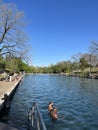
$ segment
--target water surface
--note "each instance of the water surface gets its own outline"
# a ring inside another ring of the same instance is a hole
[[[21,130],[27,130],[28,124],[27,115],[28,117],[28,112],[31,106],[34,101],[37,101],[39,106],[47,128],[47,130],[98,130],[98,80],[90,79],[84,79],[72,77],[68,77],[60,75],[27,75],[24,78],[22,82],[18,87],[12,99],[10,109],[5,118],[5,116],[0,119],[10,124],[15,127],[19,128]],[[47,108],[50,101],[53,101],[55,106],[58,110],[58,114],[59,118],[57,121],[53,122],[50,117],[49,117]]]

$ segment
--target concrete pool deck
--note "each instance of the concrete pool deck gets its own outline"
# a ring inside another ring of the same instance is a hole
[[[13,81],[12,82],[4,80],[2,81],[0,81],[0,112],[2,110],[6,102],[6,98],[5,100],[4,96],[6,93],[9,98],[9,101],[16,88],[21,81],[23,77],[23,75],[19,75],[18,78],[19,79],[16,79]],[[0,130],[18,130],[18,129],[11,126],[7,124],[0,122]]]
[[[4,96],[6,93],[8,97],[9,95],[9,99],[11,97],[18,84],[19,84],[23,77],[23,75],[20,75],[17,81],[17,79],[16,79],[13,81],[12,82],[4,80],[5,81],[0,81],[0,112],[4,106],[5,101]]]

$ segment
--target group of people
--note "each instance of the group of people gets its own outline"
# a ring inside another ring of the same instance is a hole
[[[53,120],[57,120],[58,119],[57,108],[54,107],[54,103],[53,102],[49,102],[48,110],[50,115],[51,116]]]
[[[19,78],[19,74],[15,73],[9,73],[8,75],[7,73],[6,80],[6,81],[10,81],[11,82],[15,80],[17,80],[17,82]]]

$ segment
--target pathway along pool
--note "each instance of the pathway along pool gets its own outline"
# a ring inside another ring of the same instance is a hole
[[[23,81],[19,86],[16,91],[13,97],[11,102],[11,106],[7,113],[0,118],[0,120],[10,124],[15,127],[19,128],[21,130],[27,130],[28,126],[28,122],[27,115],[28,117],[28,112],[33,102],[36,100],[39,106],[47,128],[47,130],[98,130],[98,80],[90,79],[84,79],[72,77],[68,77],[60,75],[26,75]],[[47,108],[48,106],[49,101],[53,101],[55,105],[56,108],[58,108],[58,112],[59,118],[57,121],[53,122],[50,117],[49,117]]]

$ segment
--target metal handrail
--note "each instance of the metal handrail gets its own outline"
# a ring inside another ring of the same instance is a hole
[[[29,123],[31,123],[31,127],[34,128],[34,127],[38,130],[40,130],[40,124],[42,126],[42,128],[41,126],[42,130],[47,130],[43,119],[41,114],[37,103],[35,102],[34,102],[30,110],[28,115]],[[35,108],[36,108],[36,109],[35,110]],[[37,126],[34,126],[35,125]]]

